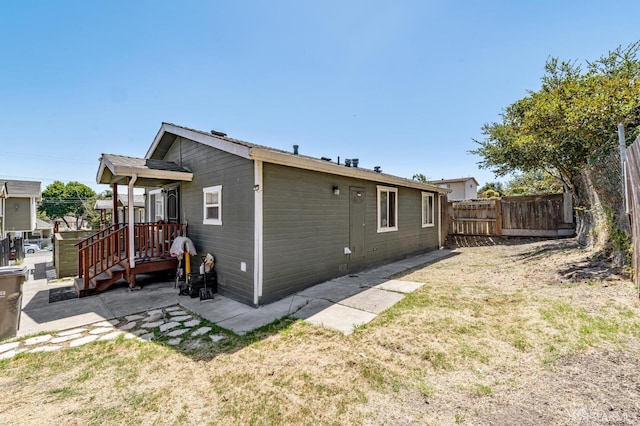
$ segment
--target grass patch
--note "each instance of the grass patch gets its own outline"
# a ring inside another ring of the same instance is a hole
[[[141,342],[122,338],[46,354],[24,354],[0,362],[0,385],[5,391],[0,411],[10,419],[29,419],[31,424],[46,424],[53,419],[60,424],[378,424],[517,423],[521,418],[508,417],[523,400],[523,391],[546,403],[530,407],[534,415],[546,411],[546,418],[571,423],[561,413],[571,413],[571,402],[557,397],[559,384],[587,393],[584,398],[598,398],[612,388],[591,382],[589,387],[581,386],[585,379],[572,383],[566,373],[562,380],[544,370],[557,372],[594,371],[579,363],[605,352],[612,357],[601,362],[604,376],[614,378],[623,390],[608,400],[635,416],[635,400],[625,405],[618,400],[635,390],[634,374],[616,370],[640,348],[639,308],[621,299],[622,286],[612,294],[611,287],[582,283],[571,286],[551,285],[550,269],[540,257],[536,265],[519,255],[532,249],[528,244],[520,243],[506,247],[478,248],[413,271],[399,279],[424,282],[423,286],[349,336],[286,317],[241,337],[202,320],[201,325],[227,337],[216,343],[202,339],[198,347],[189,336],[176,346],[167,344],[169,337],[156,331],[156,341]],[[561,245],[562,250],[545,252],[556,266],[575,253]],[[629,351],[618,357],[616,348]],[[537,384],[530,389],[523,389],[528,383]],[[588,356],[579,353],[589,347]]]
[[[640,329],[640,322],[629,321],[633,316],[624,311],[602,308],[598,314],[588,312],[586,308],[572,305],[563,301],[550,301],[548,306],[540,309],[541,316],[558,334],[555,340],[564,340],[575,349],[583,349],[596,346],[602,343],[619,343],[631,336],[637,337]]]
[[[428,349],[422,354],[422,358],[430,363],[433,368],[437,370],[449,370],[453,368],[452,364],[447,358],[447,356],[445,352],[429,349]]]
[[[470,391],[472,395],[481,397],[486,396],[492,396],[494,393],[493,389],[489,386],[483,384],[477,383],[476,383],[471,386]]]
[[[79,394],[79,392],[70,387],[66,386],[65,387],[52,389],[46,392],[52,399],[48,402],[56,401],[60,401],[69,398],[73,397]]]

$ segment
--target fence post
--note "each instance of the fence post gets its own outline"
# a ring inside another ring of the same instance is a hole
[[[573,210],[572,195],[568,192],[563,192],[563,223],[573,223]]]
[[[502,234],[502,200],[503,199],[499,198],[495,200],[496,216],[496,232],[497,236],[501,236]]]

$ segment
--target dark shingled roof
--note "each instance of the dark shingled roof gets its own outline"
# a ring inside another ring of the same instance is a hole
[[[151,170],[173,171],[180,172],[188,172],[190,171],[173,162],[165,161],[161,160],[147,159],[132,157],[110,154],[103,154],[103,157],[112,163],[116,167],[121,167],[144,168]]]

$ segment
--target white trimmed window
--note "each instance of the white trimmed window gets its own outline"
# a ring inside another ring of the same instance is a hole
[[[397,216],[398,208],[397,188],[378,186],[377,189],[377,232],[382,233],[380,232],[398,231]]]
[[[435,216],[434,199],[434,194],[430,193],[422,192],[422,227],[433,227],[435,223],[434,214]]]
[[[214,225],[222,225],[222,185],[203,188],[203,224]]]

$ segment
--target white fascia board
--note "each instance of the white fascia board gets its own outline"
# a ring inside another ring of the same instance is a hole
[[[115,167],[114,175],[119,176],[126,176],[131,177],[136,174],[138,178],[164,179],[169,180],[192,181],[193,177],[193,173],[189,172],[168,171],[164,170],[146,169],[131,167]]]
[[[165,133],[169,133],[204,144],[223,151],[248,159],[250,158],[251,148],[219,138],[214,135],[208,135],[198,132],[169,124],[167,123],[163,123],[151,146],[147,152],[144,158],[149,159],[155,151]]]
[[[109,170],[113,175],[114,173],[114,169],[113,165],[103,154],[101,158],[100,159],[100,164],[99,169],[96,176],[96,182],[100,184],[100,183],[104,183],[102,181],[105,170],[105,169],[109,169]]]
[[[418,189],[426,191],[441,193],[451,193],[450,189],[442,188],[435,186],[375,172],[354,167],[348,167],[326,161],[309,159],[304,157],[297,157],[292,155],[270,150],[259,148],[251,148],[251,159],[292,167],[349,177],[387,184]]]

